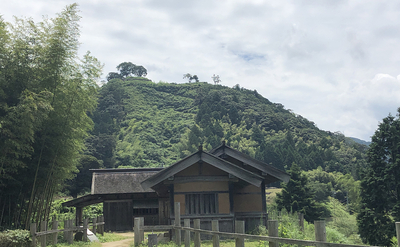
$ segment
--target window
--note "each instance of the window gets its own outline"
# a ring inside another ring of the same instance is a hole
[[[187,215],[191,215],[212,214],[217,214],[218,212],[218,206],[217,193],[210,193],[208,194],[186,194],[185,197],[185,211]]]
[[[154,215],[158,214],[158,208],[134,208],[133,211],[133,215]]]

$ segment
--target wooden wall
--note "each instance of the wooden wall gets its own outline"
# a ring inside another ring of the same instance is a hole
[[[104,219],[106,223],[105,226],[105,231],[122,231],[131,230],[133,226],[133,217],[132,200],[119,200],[117,201],[105,201],[103,204],[103,209]]]
[[[230,186],[228,181],[207,181],[197,182],[193,182],[177,183],[173,184],[173,189],[174,193],[173,198],[174,202],[180,202],[181,215],[186,215],[185,195],[192,193],[203,193],[212,192],[217,193],[218,206],[218,210],[217,214],[244,213],[257,212],[263,212],[263,204],[262,189],[253,185],[248,185],[244,187]],[[229,174],[213,166],[206,163],[196,163],[181,171],[173,176],[177,178],[182,177],[187,178],[201,176],[209,177],[210,176],[225,176],[228,178]],[[230,202],[230,194],[233,198],[232,202]],[[243,164],[239,164],[238,165],[243,166]],[[233,208],[231,213],[231,207]],[[236,162],[236,160],[231,160]]]
[[[229,197],[229,190],[227,181],[223,182],[220,181],[216,182],[200,182],[182,183],[174,184],[174,202],[180,202],[181,215],[186,215],[185,209],[186,205],[185,204],[185,194],[192,193],[201,193],[214,192],[218,194],[218,214],[230,214]]]
[[[260,188],[253,185],[249,185],[245,187],[240,189],[236,189],[234,196],[234,212],[261,212],[263,211],[262,204],[262,197],[261,190]]]

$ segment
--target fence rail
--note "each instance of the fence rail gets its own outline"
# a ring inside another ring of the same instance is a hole
[[[52,229],[47,231],[47,225],[48,227],[47,221],[42,221],[40,224],[40,231],[37,231],[37,223],[31,223],[30,230],[32,238],[32,246],[36,247],[38,237],[40,241],[41,247],[46,247],[47,241],[47,237],[49,234],[52,238],[50,242],[52,245],[56,245],[58,240],[58,233],[63,232],[64,234],[64,238],[69,244],[73,244],[73,231],[83,231],[83,241],[88,241],[87,233],[87,229],[92,229],[92,231],[95,235],[98,232],[103,235],[104,233],[104,216],[99,216],[99,217],[91,219],[91,223],[89,223],[89,219],[83,219],[83,226],[73,226],[73,220],[64,220],[64,229],[58,229],[59,222],[53,219],[52,224]]]
[[[264,236],[245,234],[244,231],[244,221],[235,221],[235,233],[224,232],[220,232],[218,220],[212,220],[212,230],[208,230],[200,229],[200,219],[194,219],[193,222],[194,227],[190,228],[190,219],[184,219],[184,227],[181,226],[180,213],[180,204],[175,202],[175,218],[174,225],[166,226],[143,226],[143,218],[135,218],[135,226],[134,224],[135,235],[134,242],[136,247],[137,246],[144,241],[144,231],[155,231],[163,229],[167,230],[171,229],[175,231],[174,240],[179,247],[181,244],[181,231],[184,231],[184,241],[185,247],[190,247],[191,239],[190,232],[194,232],[194,247],[200,247],[201,243],[200,234],[212,235],[213,247],[219,247],[219,237],[222,236],[235,239],[235,247],[244,247],[244,239],[249,239],[263,241],[268,241],[270,247],[278,247],[280,243],[287,244],[307,246],[328,247],[376,247],[378,246],[355,245],[348,244],[328,243],[326,239],[325,222],[323,221],[314,221],[316,241],[308,240],[303,240],[283,238],[278,237],[278,220],[268,220],[268,230],[269,236]],[[396,229],[400,237],[400,222],[396,222]],[[149,247],[152,247],[153,243],[157,244],[149,235]],[[400,241],[398,246],[400,247]]]

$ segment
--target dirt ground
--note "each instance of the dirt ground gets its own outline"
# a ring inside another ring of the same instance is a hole
[[[103,243],[102,246],[103,247],[129,247],[132,242],[133,244],[134,239],[134,235],[133,232],[128,232],[124,233],[116,233],[119,235],[126,236],[130,238],[122,240],[119,241]]]

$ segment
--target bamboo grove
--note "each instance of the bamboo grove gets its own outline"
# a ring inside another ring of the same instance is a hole
[[[73,4],[67,7],[53,18],[36,23],[31,19],[22,19],[16,18],[12,24],[5,22],[0,16],[0,229],[8,228],[26,228],[33,221],[47,220],[51,203],[55,192],[63,185],[64,181],[72,176],[84,147],[84,140],[93,124],[87,114],[96,107],[97,87],[96,83],[101,73],[102,66],[97,59],[91,56],[89,52],[81,58],[78,57],[79,19],[77,4]]]

